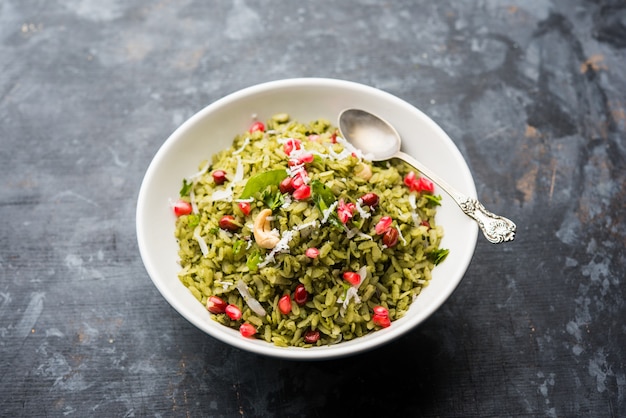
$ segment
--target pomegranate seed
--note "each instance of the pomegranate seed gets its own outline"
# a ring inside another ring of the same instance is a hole
[[[304,284],[299,284],[296,288],[294,292],[294,298],[295,302],[299,305],[304,305],[307,301],[308,297],[308,293],[305,288]]]
[[[265,126],[262,122],[258,121],[257,121],[253,123],[249,129],[250,134],[251,133],[257,131],[264,132],[265,130]]]
[[[251,210],[251,206],[249,202],[239,202],[238,205],[239,208],[246,217],[250,212]]]
[[[428,221],[424,220],[420,222],[420,225],[425,226],[428,228],[430,228],[430,223]]]
[[[398,241],[399,235],[397,228],[390,228],[384,233],[382,241],[384,245],[388,247],[392,247],[396,245]]]
[[[279,299],[278,305],[279,309],[282,313],[286,315],[290,313],[292,308],[291,304],[291,300],[290,295],[286,294]]]
[[[320,338],[320,332],[317,330],[309,330],[305,333],[304,337],[304,341],[311,344],[317,342]]]
[[[387,216],[383,216],[375,226],[375,230],[376,234],[380,235],[384,233],[391,227],[392,219],[391,217]]]
[[[374,314],[372,318],[374,323],[375,324],[384,328],[388,327],[392,324],[388,316],[383,316]]]
[[[299,164],[310,163],[312,163],[314,160],[314,155],[311,153],[307,152],[300,156],[298,159]]]
[[[341,222],[345,224],[352,218],[354,210],[355,210],[356,206],[354,203],[344,203],[343,199],[340,199],[337,209],[337,214]]]
[[[252,337],[257,331],[255,327],[252,324],[248,323],[242,323],[239,329],[242,336],[247,337]]]
[[[292,193],[295,189],[293,185],[293,180],[291,177],[287,177],[279,183],[279,188],[282,194],[283,193]]]
[[[303,200],[309,198],[311,195],[311,187],[305,184],[296,189],[293,193],[293,197],[298,200]]]
[[[417,179],[415,172],[411,171],[404,177],[403,181],[406,186],[410,188],[411,188]]]
[[[348,271],[343,273],[343,279],[350,283],[351,285],[355,286],[359,284],[361,279],[360,275],[358,273],[350,271]]]
[[[363,204],[372,207],[372,208],[378,205],[379,201],[379,198],[377,194],[373,193],[367,193],[360,198]]]
[[[225,312],[228,317],[233,320],[238,320],[241,318],[242,314],[241,310],[235,305],[231,304],[230,304],[225,307]]]
[[[411,171],[404,178],[404,184],[409,187],[411,191],[433,193],[434,191],[434,186],[433,182],[426,178],[422,177],[417,178],[415,172]]]
[[[335,132],[331,135],[330,139],[333,144],[337,143],[337,132]]]
[[[387,308],[383,306],[379,305],[375,306],[374,306],[373,310],[374,314],[375,315],[383,317],[388,317],[388,315],[389,313]]]
[[[212,172],[212,176],[216,184],[219,185],[223,184],[227,179],[226,176],[226,172],[223,170],[216,170]]]
[[[428,179],[424,177],[420,177],[414,184],[412,188],[412,190],[419,192],[423,192],[432,193],[434,192],[434,186],[433,182]]]
[[[228,305],[224,300],[216,296],[210,296],[207,301],[206,306],[208,311],[215,314],[219,314],[224,313],[226,308]]]
[[[290,139],[285,142],[283,146],[283,150],[285,154],[290,155],[294,149],[297,150],[301,149],[301,141],[297,139]]]
[[[305,255],[310,258],[314,259],[318,257],[320,252],[319,251],[317,248],[311,247],[312,248],[308,248],[305,252]]]
[[[292,179],[292,185],[294,189],[298,189],[299,188],[305,184],[305,181],[302,175],[299,171]]]
[[[241,227],[237,223],[235,219],[232,215],[225,215],[220,219],[219,224],[220,228],[233,232],[238,230]]]
[[[183,200],[179,200],[173,204],[173,208],[174,212],[177,217],[190,214],[192,211],[192,205],[188,202]]]

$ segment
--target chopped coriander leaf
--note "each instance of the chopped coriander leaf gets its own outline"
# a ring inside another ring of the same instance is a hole
[[[327,187],[319,181],[315,180],[311,182],[312,197],[318,208],[323,214],[336,202],[336,198],[331,189]],[[335,211],[334,211],[328,215],[328,221],[334,226],[339,228],[343,228],[343,225],[340,221]]]
[[[423,194],[424,198],[431,203],[436,206],[437,206],[441,205],[442,198],[440,195],[434,196],[436,195],[427,194]]]
[[[449,254],[449,250],[440,248],[431,252],[427,254],[428,259],[432,261],[435,265],[437,265],[444,261],[444,260],[447,256]]]
[[[188,182],[187,179],[183,179],[183,183],[182,187],[179,192],[181,197],[184,197],[189,195],[192,187],[193,186],[193,182]]]
[[[273,211],[283,205],[284,201],[283,195],[277,190],[273,190],[270,188],[266,188],[262,193],[261,197],[264,203]]]

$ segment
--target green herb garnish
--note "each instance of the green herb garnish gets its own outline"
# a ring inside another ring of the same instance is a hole
[[[447,249],[437,249],[427,254],[427,258],[431,261],[436,265],[437,265],[444,261],[444,260],[447,256],[449,254],[449,250]]]
[[[323,214],[336,202],[336,198],[332,190],[319,181],[315,180],[311,182],[311,188],[313,199],[319,209]],[[328,221],[334,226],[342,228],[342,224],[338,218],[336,212],[334,211],[328,215]]]
[[[431,203],[436,206],[437,206],[441,205],[442,198],[440,195],[434,196],[436,195],[427,194],[423,194],[424,198]]]
[[[286,178],[288,174],[285,169],[279,169],[277,170],[273,170],[260,173],[253,176],[248,180],[240,197],[240,199],[247,199],[263,191],[270,186],[279,186],[280,182]]]
[[[192,187],[193,186],[193,182],[188,182],[187,179],[183,179],[183,183],[182,187],[179,192],[181,197],[184,197],[189,195]]]
[[[266,188],[262,193],[261,197],[264,203],[273,211],[280,207],[284,204],[284,197],[280,191],[270,188]]]

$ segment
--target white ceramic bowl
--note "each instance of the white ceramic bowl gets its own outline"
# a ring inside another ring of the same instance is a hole
[[[334,358],[353,354],[374,348],[401,336],[426,319],[442,305],[461,281],[473,255],[477,238],[477,225],[460,211],[453,201],[439,189],[435,191],[443,197],[442,206],[438,209],[437,222],[444,227],[445,234],[441,246],[450,250],[448,258],[434,269],[431,281],[411,306],[408,313],[389,327],[356,339],[329,346],[306,348],[281,348],[260,340],[244,338],[235,330],[226,327],[210,319],[208,312],[181,283],[177,276],[179,269],[177,252],[178,248],[174,235],[175,219],[169,204],[170,199],[177,198],[183,179],[197,171],[199,163],[218,151],[230,146],[235,135],[247,130],[255,114],[263,122],[276,113],[286,112],[295,120],[306,122],[322,117],[336,124],[339,113],[346,108],[355,107],[370,111],[388,120],[403,137],[403,150],[425,163],[460,191],[469,196],[476,197],[476,190],[471,173],[459,150],[441,128],[423,113],[408,103],[390,94],[374,88],[352,82],[330,79],[300,78],[270,82],[250,87],[229,95],[207,106],[181,125],[164,143],[147,169],[138,197],[136,225],[139,249],[148,274],[165,299],[185,318],[204,332],[230,345],[252,352],[281,358],[310,360]]]

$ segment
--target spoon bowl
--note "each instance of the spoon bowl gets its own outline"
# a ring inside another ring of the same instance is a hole
[[[400,151],[401,147],[401,137],[394,127],[383,119],[369,112],[359,109],[346,109],[339,114],[339,129],[343,137],[359,149],[373,161],[382,161],[394,158],[401,159],[428,177],[443,190],[452,197],[462,211],[477,222],[485,237],[492,243],[499,243],[511,241],[515,238],[516,224],[509,219],[489,212],[477,199],[467,196],[461,193],[420,162],[411,156]]]

